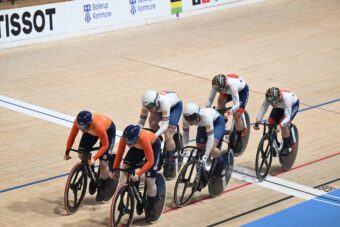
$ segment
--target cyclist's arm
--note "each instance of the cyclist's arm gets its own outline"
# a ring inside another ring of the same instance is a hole
[[[96,160],[104,154],[109,147],[109,143],[107,133],[105,128],[102,124],[98,124],[96,125],[95,126],[95,130],[100,140],[101,146],[98,152],[94,155],[93,159]]]
[[[277,127],[282,128],[288,125],[290,121],[291,117],[292,108],[292,104],[288,99],[287,101],[283,101],[284,109],[284,118]]]
[[[124,141],[123,137],[121,137],[119,143],[117,152],[115,158],[113,166],[114,170],[115,169],[119,168],[120,164],[121,161],[125,150],[126,145]]]
[[[66,150],[68,151],[67,153],[68,155],[69,151],[72,147],[75,139],[79,131],[79,129],[76,123],[77,122],[74,122],[71,130],[67,141]]]
[[[209,96],[207,101],[206,102],[205,106],[208,108],[211,107],[212,104],[216,95],[217,91],[216,89],[212,88]]]
[[[237,87],[233,85],[229,85],[229,89],[230,89],[233,102],[233,105],[231,109],[230,110],[230,111],[233,115],[239,108],[240,104],[239,98],[238,89]]]
[[[152,148],[150,139],[147,137],[143,137],[145,138],[140,137],[140,143],[144,152],[145,156],[146,162],[143,166],[136,174],[139,177],[150,169],[154,164],[154,159],[153,148]]]
[[[183,142],[184,146],[187,146],[189,141],[189,125],[186,120],[183,119],[182,123],[183,135]]]
[[[162,111],[162,116],[161,123],[160,127],[155,134],[158,136],[159,136],[167,129],[169,125],[170,115],[170,111],[171,107],[170,103],[166,102],[163,102],[161,107]]]
[[[256,122],[261,122],[263,118],[263,117],[267,110],[270,104],[265,100],[267,99],[265,99],[261,107],[259,114],[257,115]]]
[[[142,108],[141,111],[140,118],[138,124],[139,126],[144,127],[145,123],[146,120],[148,115],[148,111],[146,109]]]

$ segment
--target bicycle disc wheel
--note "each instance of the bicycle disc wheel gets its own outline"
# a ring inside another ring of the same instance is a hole
[[[174,192],[174,201],[177,207],[182,207],[188,204],[196,191],[199,184],[199,179],[201,177],[197,177],[198,179],[196,179],[197,173],[197,168],[199,163],[198,160],[194,159],[186,163],[182,170],[181,170],[179,175],[176,181]]]
[[[110,215],[110,224],[112,227],[125,226],[130,226],[133,220],[135,205],[135,200],[133,192],[131,188],[126,184],[124,184],[118,189],[117,190],[114,196],[111,204]]]
[[[273,153],[272,152],[269,136],[265,135],[261,140],[258,147],[256,157],[256,161],[255,165],[256,175],[259,181],[263,181],[265,179],[269,172],[271,167]]]
[[[233,153],[231,149],[228,150],[228,151],[222,154],[222,158],[224,159],[224,163],[225,167],[223,169],[222,173],[222,177],[220,176],[216,176],[212,173],[211,179],[208,185],[208,187],[209,195],[214,198],[222,194],[225,189],[226,189],[232,174],[234,162],[234,157]],[[214,165],[213,163],[212,166]]]
[[[298,131],[295,125],[292,125],[292,127],[294,131],[296,140],[292,150],[291,151],[287,156],[280,156],[280,161],[281,165],[284,170],[288,170],[291,169],[294,164],[297,155],[299,143],[299,138]]]
[[[241,137],[242,143],[242,148],[240,151],[236,152],[236,148],[235,150],[237,136],[236,135],[236,131],[235,126],[230,137],[231,140],[233,145],[234,156],[237,157],[241,156],[244,152],[248,144],[250,133],[250,120],[249,115],[246,110],[244,113],[244,115],[246,123],[247,126],[242,134],[242,139]]]
[[[77,163],[73,168],[70,173],[67,180],[64,193],[64,207],[68,214],[72,214],[76,212],[79,208],[84,198],[86,192],[87,186],[87,176],[85,168],[83,168],[83,164],[81,163]]]

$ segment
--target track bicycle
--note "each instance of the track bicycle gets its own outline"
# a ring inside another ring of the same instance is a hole
[[[91,152],[99,149],[101,147],[95,147],[87,151],[81,151],[74,149],[70,150],[78,153],[82,155],[82,159],[81,162],[76,163],[70,172],[65,186],[64,195],[64,207],[68,214],[72,214],[76,212],[80,207],[85,196],[88,182],[88,178],[90,178],[90,182],[89,189],[90,194],[94,194],[98,188],[100,184],[99,174],[100,172],[100,168],[98,168],[98,172],[95,171],[94,166],[91,166],[88,162],[91,158]],[[110,186],[113,190],[112,194],[117,187],[119,179],[114,181]],[[109,160],[109,166],[112,166],[113,160]]]
[[[276,125],[272,125],[265,122],[257,124],[263,125],[263,135],[259,143],[256,155],[256,159],[255,164],[256,175],[259,181],[263,181],[269,173],[272,163],[273,156],[278,157],[282,167],[285,170],[289,170],[293,165],[295,161],[297,155],[299,143],[299,136],[297,127],[294,124],[290,123],[289,128],[290,132],[291,144],[293,144],[288,155],[284,156],[279,154],[283,146],[282,140],[280,143],[277,137]]]
[[[132,181],[130,177],[135,175],[135,168],[131,168],[123,169],[119,168],[118,170],[127,173],[127,178],[125,183],[119,186],[114,195],[112,200],[110,212],[110,225],[115,227],[122,226],[131,226],[136,208],[136,214],[141,215],[145,211],[146,217],[148,212],[147,187],[146,182],[139,187],[139,182]],[[164,177],[161,173],[157,173],[156,178],[157,192],[155,204],[155,213],[156,221],[159,219],[164,209],[166,198],[166,185]],[[143,166],[143,164],[139,164],[136,168],[139,168]]]
[[[177,207],[183,207],[187,205],[191,200],[193,196],[196,191],[201,191],[204,187],[208,186],[209,193],[211,197],[216,197],[220,195],[226,188],[231,176],[233,168],[234,160],[233,151],[229,148],[220,154],[224,161],[224,166],[220,173],[216,173],[215,171],[217,163],[217,159],[213,159],[212,163],[209,170],[201,160],[205,152],[205,149],[200,149],[194,146],[187,146],[183,148],[183,152],[189,150],[190,150],[187,163],[185,164],[180,172],[176,181],[174,192],[174,202]],[[222,140],[218,147],[221,148]]]

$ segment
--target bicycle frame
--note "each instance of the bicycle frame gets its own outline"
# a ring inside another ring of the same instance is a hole
[[[283,143],[279,143],[277,136],[277,134],[275,131],[275,130],[277,126],[275,125],[271,125],[265,122],[260,124],[264,125],[263,136],[266,134],[268,134],[270,138],[271,141],[271,145],[274,149],[276,153],[276,155],[279,155],[279,153],[281,150],[283,146]],[[293,141],[293,143],[296,143],[296,137],[294,129],[292,126],[292,124],[289,125],[290,135]]]
[[[200,181],[202,173],[205,181],[207,183],[212,179],[212,175],[214,168],[215,170],[216,163],[215,159],[214,159],[209,170],[205,168],[205,166],[200,162],[198,166],[197,165],[197,170],[196,170],[198,174],[196,176],[195,181],[198,180]],[[195,159],[200,160],[204,154],[203,149],[200,149],[194,146],[186,146],[185,149],[191,149],[191,151],[189,157],[187,161],[188,162],[194,158]],[[204,172],[203,173],[202,168],[204,168]],[[183,149],[181,150],[184,150],[184,148]]]
[[[276,155],[278,155],[282,147],[282,142],[281,145],[278,141],[277,137],[277,133],[275,132],[276,126],[277,125],[270,125],[265,122],[263,123],[259,123],[262,124],[264,126],[263,133],[263,138],[266,135],[268,135],[270,140],[270,144],[272,148],[274,148]]]
[[[136,198],[137,202],[137,204],[142,205],[143,209],[145,208],[146,194],[146,190],[144,190],[143,195],[143,197],[140,192],[137,188],[134,181],[131,180],[130,177],[135,175],[135,169],[131,168],[124,169],[118,168],[114,170],[120,170],[118,171],[126,172],[127,174],[127,178],[126,185],[127,183],[128,187],[131,187],[135,198]],[[143,166],[142,165],[138,166],[135,168],[139,168]]]
[[[98,180],[94,171],[91,167],[88,162],[89,159],[90,161],[92,154],[90,152],[93,151],[97,150],[101,147],[95,147],[91,149],[90,148],[89,152],[88,152],[76,150],[77,149],[71,149],[69,150],[74,151],[82,155],[82,159],[81,162],[82,166],[86,169],[86,172],[89,178],[93,181],[98,185]]]

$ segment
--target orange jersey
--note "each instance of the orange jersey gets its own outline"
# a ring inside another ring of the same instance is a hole
[[[156,141],[157,137],[154,133],[144,129],[141,129],[141,131],[139,137],[137,141],[133,146],[139,149],[142,149],[145,155],[146,162],[140,170],[136,175],[139,177],[144,173],[148,171],[154,164],[154,158],[152,144]],[[121,137],[118,148],[117,152],[113,166],[113,168],[119,168],[120,163],[122,159],[126,146],[124,139]]]
[[[112,122],[113,121],[109,118],[99,114],[93,114],[92,121],[91,125],[87,133],[91,134],[91,135],[99,137],[101,143],[101,147],[97,153],[92,157],[96,160],[103,155],[108,148],[109,148],[109,143],[107,134],[106,130],[111,126]],[[76,121],[73,124],[67,143],[66,148],[67,150],[71,149],[75,139],[79,131]]]

